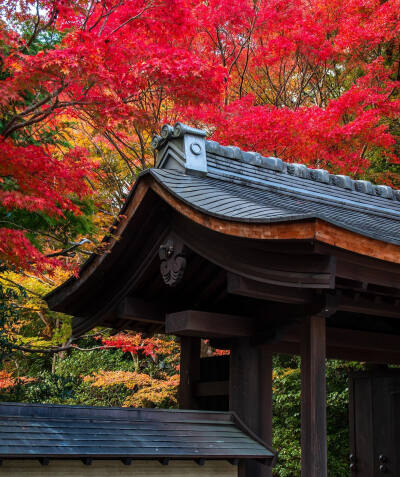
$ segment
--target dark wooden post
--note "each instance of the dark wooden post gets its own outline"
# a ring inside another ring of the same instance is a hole
[[[196,337],[182,336],[180,339],[181,346],[180,365],[180,376],[179,399],[179,405],[180,409],[197,409],[197,404],[193,395],[193,386],[195,382],[199,381],[200,377],[200,351],[201,339]]]
[[[268,443],[272,443],[272,356],[267,347],[256,346],[250,343],[250,338],[236,339],[231,349],[230,366],[230,410],[234,411],[253,432]],[[272,477],[272,472],[269,466],[252,461],[239,465],[239,477]]]
[[[305,319],[303,325],[303,333],[301,345],[301,451],[302,477],[327,477],[327,439],[326,416],[326,368],[325,364],[326,356],[326,321],[325,316],[315,315]]]

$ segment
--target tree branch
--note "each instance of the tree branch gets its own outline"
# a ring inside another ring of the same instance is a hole
[[[113,35],[115,33],[120,29],[132,21],[138,18],[147,10],[153,6],[153,5],[151,2],[143,8],[141,12],[140,12],[136,15],[131,17],[116,28],[111,32],[109,36]]]

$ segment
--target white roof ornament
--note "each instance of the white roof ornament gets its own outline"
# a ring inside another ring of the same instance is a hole
[[[179,122],[173,127],[169,125],[164,125],[161,130],[161,136],[153,136],[152,145],[158,151],[157,168],[164,169],[172,169],[179,170],[188,174],[203,176],[207,175],[207,163],[205,142],[206,132],[202,130],[190,127]]]
[[[347,194],[359,193],[366,194],[365,201],[372,201],[375,205],[375,198],[400,202],[400,190],[395,190],[386,185],[375,185],[365,180],[355,180],[348,176],[340,174],[330,174],[327,170],[310,168],[303,164],[287,163],[276,157],[263,157],[260,153],[249,151],[244,151],[234,146],[223,146],[213,140],[206,141],[206,132],[177,122],[174,127],[170,125],[164,125],[161,130],[161,136],[154,136],[152,144],[158,152],[157,169],[174,169],[187,174],[206,176],[208,172],[207,159],[209,166],[209,176],[215,176],[215,169],[222,158],[231,161],[224,173],[224,177],[231,176],[232,181],[246,183],[262,182],[262,177],[269,173],[273,173],[273,178],[282,183],[282,187],[293,189],[304,189],[304,193],[316,193],[320,199],[329,200],[337,200],[337,193],[340,189],[345,190]],[[348,196],[349,200],[354,200],[354,196]],[[244,164],[238,168],[238,163]],[[307,179],[304,183],[302,179]]]

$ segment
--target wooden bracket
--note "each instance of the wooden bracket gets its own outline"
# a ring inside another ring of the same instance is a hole
[[[340,295],[334,292],[329,293],[324,293],[316,296],[316,298],[310,308],[309,316],[317,316],[323,318],[327,318],[333,315],[338,309],[340,305]]]

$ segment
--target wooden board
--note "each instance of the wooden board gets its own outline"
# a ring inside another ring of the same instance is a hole
[[[49,465],[45,466],[41,465],[38,461],[4,461],[0,469],[0,477],[11,477],[108,477],[112,476],[125,477],[230,477],[237,477],[238,468],[225,461],[206,461],[204,465],[200,466],[192,461],[170,461],[168,466],[162,465],[157,461],[133,461],[131,465],[127,466],[119,461],[93,461],[92,465],[88,466],[79,461],[50,461]]]

